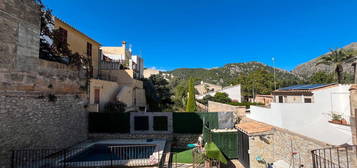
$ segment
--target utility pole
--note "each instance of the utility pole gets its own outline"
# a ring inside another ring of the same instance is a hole
[[[276,58],[272,57],[273,67],[274,81],[274,90],[276,90],[276,77],[275,64],[275,59]]]

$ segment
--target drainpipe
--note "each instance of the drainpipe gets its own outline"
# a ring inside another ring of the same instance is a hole
[[[352,143],[355,145],[357,145],[357,84],[353,84],[350,89],[350,119],[352,135]]]
[[[352,135],[352,143],[355,145],[357,145],[357,62],[355,62],[352,64],[354,71],[354,83],[349,90],[350,92],[350,119]]]

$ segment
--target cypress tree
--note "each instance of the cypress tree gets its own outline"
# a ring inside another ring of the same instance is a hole
[[[196,105],[195,94],[194,85],[194,81],[191,77],[188,83],[188,97],[186,107],[186,112],[195,112],[196,110]]]

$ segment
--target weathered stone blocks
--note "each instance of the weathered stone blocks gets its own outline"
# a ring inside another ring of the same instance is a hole
[[[47,96],[41,97],[40,93],[12,92],[0,92],[0,158],[0,168],[9,166],[11,153],[11,150],[25,148],[49,147],[49,146],[62,148],[63,147],[67,147],[87,139],[87,113],[83,106],[83,100],[74,95],[56,95],[57,99],[53,102],[48,100]]]

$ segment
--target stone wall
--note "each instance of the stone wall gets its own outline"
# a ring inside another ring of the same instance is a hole
[[[89,134],[89,139],[165,139],[169,141],[176,141],[176,146],[179,148],[187,148],[187,144],[190,144],[197,143],[199,135],[200,136],[202,135],[200,134]]]
[[[39,48],[39,42],[40,22],[39,11],[33,0],[24,1],[22,0],[6,0],[4,1],[0,1],[0,40],[1,38],[0,47],[0,69],[10,69],[25,70],[32,66],[30,64],[37,64]]]
[[[209,101],[208,104],[208,112],[233,112],[234,116],[234,118],[233,122],[235,123],[239,122],[241,118],[245,118],[246,108],[245,106],[235,106],[227,104],[220,103],[211,101]]]
[[[0,167],[3,168],[9,166],[11,153],[10,150],[27,148],[54,147],[60,148],[67,147],[87,139],[87,113],[83,106],[83,101],[80,95],[56,95],[56,100],[52,101],[47,97],[42,95],[41,93],[7,92],[0,92],[0,159]]]
[[[279,128],[275,128],[273,131],[257,135],[249,136],[249,143],[250,167],[259,168],[265,168],[264,164],[260,163],[255,159],[258,155],[268,163],[272,163],[276,161],[282,160],[289,164],[295,163],[294,164],[296,168],[300,164],[304,165],[304,168],[312,168],[312,159],[311,152],[312,150],[322,148],[327,146],[327,144],[298,134],[293,133],[289,131]],[[297,153],[294,156],[293,153]]]
[[[60,63],[52,62],[38,59],[38,64],[32,66],[37,66],[32,69],[27,71],[22,71],[0,70],[0,80],[1,78],[0,86],[0,90],[17,91],[37,91],[44,92],[67,93],[80,93],[86,90],[80,88],[85,85],[84,81],[80,80],[78,75],[78,71],[74,70],[73,67],[68,66]]]
[[[84,104],[86,99],[80,86],[83,81],[79,77],[80,73],[73,67],[55,62],[51,62],[39,59],[40,29],[40,20],[39,9],[33,0],[1,0],[0,5],[0,96],[0,167],[5,168],[10,166],[11,149],[19,149],[41,147],[66,147],[87,139],[87,113],[84,108]]]
[[[55,88],[57,92],[68,92],[66,93],[80,92],[80,86],[79,73],[72,67],[62,64],[39,59],[40,29],[40,16],[38,7],[33,0],[8,0],[4,1],[0,1],[0,54],[0,90],[27,91],[48,91],[50,85],[50,88]]]

